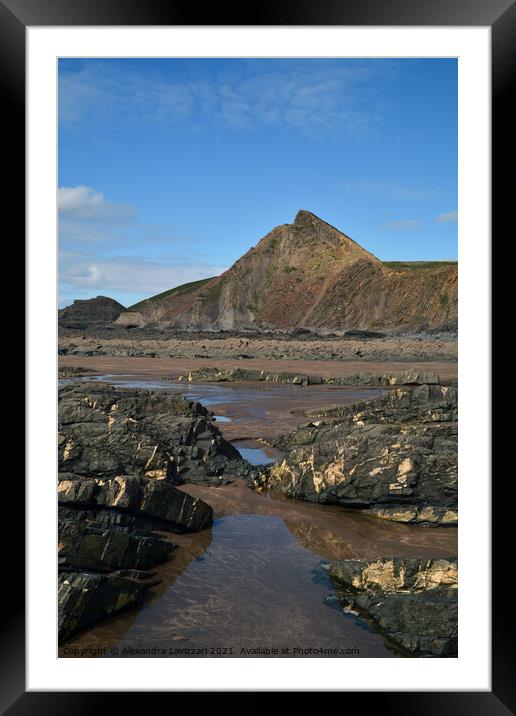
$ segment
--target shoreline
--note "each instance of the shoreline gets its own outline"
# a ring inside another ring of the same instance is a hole
[[[412,362],[455,362],[457,358],[457,339],[450,338],[421,336],[399,337],[387,336],[380,338],[351,338],[314,336],[299,338],[278,338],[266,336],[229,336],[217,334],[211,337],[178,335],[167,333],[157,336],[133,335],[129,329],[124,335],[81,332],[59,335],[59,354],[71,356],[154,357],[184,360],[194,359],[223,360],[236,360],[247,365],[253,360],[291,362],[307,361],[342,362],[394,362],[406,364]]]
[[[185,373],[200,368],[215,367],[223,369],[240,368],[244,366],[249,369],[279,371],[291,371],[319,375],[324,378],[336,378],[350,375],[357,372],[369,372],[377,375],[414,369],[423,372],[435,372],[443,379],[456,379],[458,374],[458,365],[456,361],[421,361],[417,360],[405,361],[326,360],[306,359],[275,359],[257,358],[251,359],[200,357],[189,358],[156,356],[142,356],[58,355],[58,367],[69,366],[89,368],[98,373],[108,373],[114,375],[147,375],[176,378]]]

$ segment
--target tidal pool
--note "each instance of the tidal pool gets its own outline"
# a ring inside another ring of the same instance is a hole
[[[69,649],[92,648],[99,657],[290,657],[391,658],[398,654],[359,616],[343,612],[324,566],[325,560],[353,558],[369,559],[384,556],[438,557],[457,553],[457,531],[451,528],[424,528],[386,522],[335,506],[312,504],[285,498],[277,493],[257,494],[238,481],[223,487],[184,485],[179,488],[212,504],[215,518],[212,528],[198,533],[166,536],[178,545],[170,560],[152,570],[160,582],[150,590],[144,605],[100,622],[61,645],[59,656],[70,655]],[[180,394],[214,408],[221,432],[252,464],[267,464],[281,459],[282,453],[259,442],[259,438],[289,431],[308,419],[301,414],[308,408],[374,398],[383,391],[329,386],[297,386],[277,384],[199,384],[175,383],[152,376],[120,375],[85,377],[119,386],[163,390]]]

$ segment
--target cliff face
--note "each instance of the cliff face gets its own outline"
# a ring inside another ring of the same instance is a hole
[[[104,296],[98,296],[92,299],[84,300],[76,299],[72,305],[60,310],[58,314],[59,324],[65,327],[75,328],[79,328],[95,324],[101,324],[110,323],[116,320],[125,309],[122,305],[115,300]]]
[[[455,328],[457,321],[457,267],[453,265],[415,270],[391,269],[346,235],[307,211],[300,210],[293,224],[281,225],[269,233],[221,276],[210,280],[191,291],[148,300],[138,305],[145,320],[170,322],[173,327],[200,329],[281,328],[303,327],[317,329],[382,328],[386,329],[403,328],[413,330],[432,328]]]

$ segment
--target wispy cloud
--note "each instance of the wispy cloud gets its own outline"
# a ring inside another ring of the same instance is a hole
[[[76,298],[90,298],[102,292],[127,305],[180,284],[222,273],[228,267],[209,263],[203,255],[191,249],[189,238],[174,235],[170,228],[142,224],[138,221],[136,208],[128,204],[118,204],[108,201],[101,192],[91,187],[79,186],[75,187],[63,187],[58,190],[59,234],[59,306],[69,305]]]
[[[186,282],[218,275],[228,267],[213,265],[204,262],[174,261],[170,259],[166,261],[134,256],[117,256],[105,257],[85,252],[70,252],[62,251],[60,255],[59,275],[60,281],[59,306],[69,305],[75,298],[90,298],[101,293],[117,298],[125,305],[129,305],[141,299],[169,289]]]
[[[227,61],[209,81],[194,78],[183,81],[150,72],[146,73],[131,67],[122,68],[120,64],[100,61],[86,62],[81,70],[72,72],[61,71],[59,79],[59,116],[61,127],[70,128],[82,120],[105,123],[116,118],[117,123],[146,120],[152,125],[170,130],[186,119],[191,130],[217,126],[247,129],[268,126],[282,126],[314,135],[360,137],[378,126],[386,109],[375,89],[380,70],[358,60],[345,66],[337,62],[274,60],[266,61],[254,60],[239,66],[239,71],[235,72]]]
[[[448,212],[437,215],[435,219],[438,223],[457,222],[458,218],[458,210]]]
[[[410,231],[418,229],[420,226],[420,221],[416,219],[399,219],[401,220],[396,220],[385,223],[384,226],[385,228],[393,230]]]
[[[431,199],[436,197],[439,192],[435,189],[427,188],[405,184],[394,181],[384,180],[380,181],[376,180],[359,180],[348,181],[343,185],[344,189],[352,191],[364,192],[387,198],[400,200],[411,199]]]
[[[90,187],[84,186],[77,186],[75,187],[60,187],[58,190],[58,209],[60,216],[82,220],[86,219],[103,220],[135,217],[136,213],[135,207],[125,204],[117,204],[106,201],[102,193]]]

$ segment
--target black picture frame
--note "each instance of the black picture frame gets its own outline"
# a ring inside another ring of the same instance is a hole
[[[511,0],[371,0],[359,2],[344,0],[266,0],[238,11],[218,3],[204,6],[201,15],[204,21],[199,24],[199,10],[193,3],[169,0],[0,0],[0,68],[4,130],[4,152],[11,153],[10,160],[3,160],[10,171],[4,192],[5,205],[18,220],[11,225],[21,234],[25,205],[25,31],[28,26],[175,25],[319,25],[490,26],[492,33],[492,194],[493,232],[502,235],[502,227],[512,227],[513,184],[505,177],[516,164],[509,140],[516,124],[510,101],[511,80],[515,77],[516,4]],[[120,708],[120,694],[111,692],[25,692],[25,636],[23,540],[19,513],[12,527],[17,536],[16,549],[4,550],[4,575],[8,575],[9,585],[5,590],[10,602],[2,609],[0,704],[2,712],[15,716],[22,714],[88,714]],[[368,692],[368,706],[380,709],[382,714],[438,714],[504,716],[514,711],[514,657],[507,616],[512,611],[507,601],[507,582],[494,579],[492,599],[492,692]],[[510,544],[509,521],[501,503],[507,506],[507,485],[493,485],[492,571],[494,575],[504,573],[504,545]],[[20,475],[10,478],[9,507],[24,505],[24,485]],[[148,702],[149,694],[131,693],[132,708],[137,708],[143,697]],[[363,694],[346,692],[346,710],[358,695],[363,707]],[[16,237],[17,246],[23,255],[23,242]],[[23,334],[15,345],[24,346]],[[490,575],[479,575],[480,580]]]

